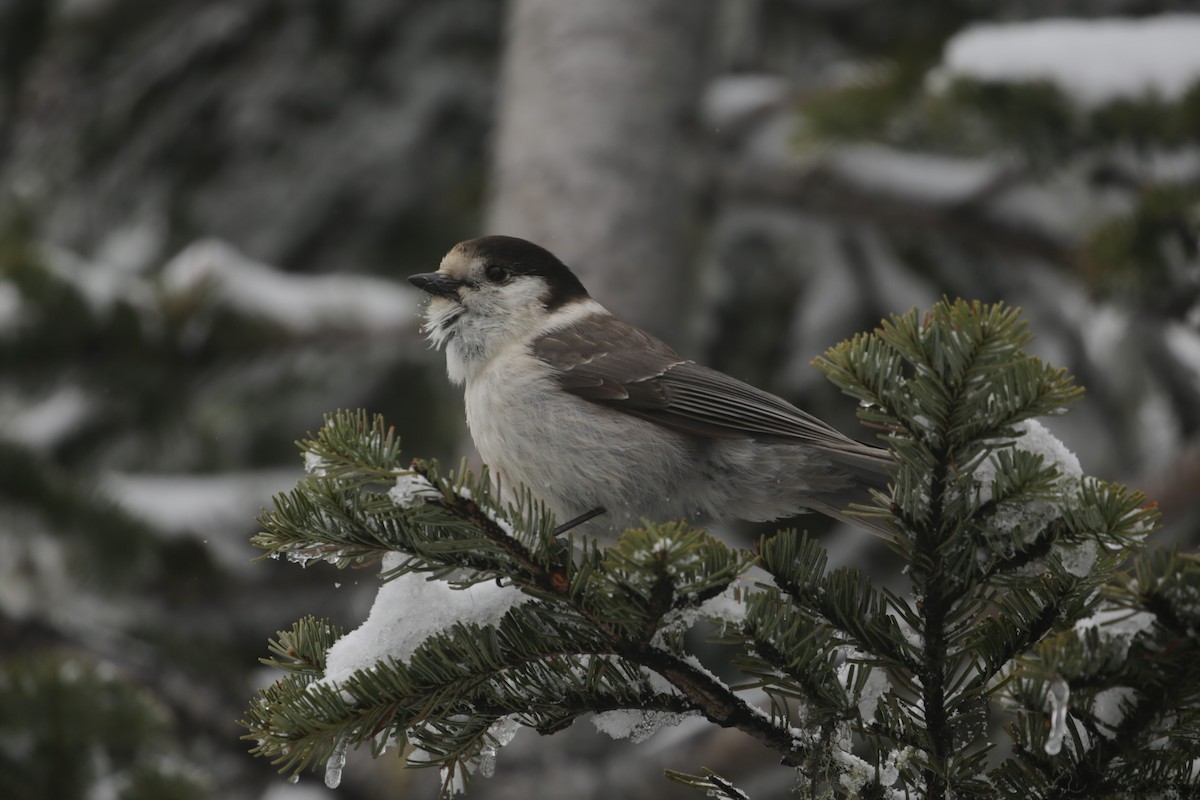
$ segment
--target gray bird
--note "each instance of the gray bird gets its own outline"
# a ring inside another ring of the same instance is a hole
[[[443,259],[437,272],[410,276],[410,282],[430,295],[423,328],[434,346],[445,349],[449,379],[465,388],[466,420],[479,453],[509,498],[518,484],[528,487],[563,522],[605,512],[581,525],[585,532],[605,538],[648,521],[686,519],[698,525],[731,519],[766,521],[811,509],[878,534],[887,534],[877,522],[845,514],[849,503],[869,501],[869,489],[885,490],[892,461],[888,452],[853,440],[782,399],[683,357],[658,339],[615,316],[590,296],[576,276],[550,252],[526,240],[504,236],[488,236],[457,243]]]

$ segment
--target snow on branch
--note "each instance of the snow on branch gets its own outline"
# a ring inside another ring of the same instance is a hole
[[[309,333],[329,327],[390,331],[396,328],[400,320],[411,319],[419,301],[417,292],[394,282],[372,277],[340,274],[328,276],[301,276],[289,274],[250,259],[226,243],[216,240],[202,240],[189,245],[162,268],[162,286],[169,295],[178,296],[205,290],[223,303],[245,315],[266,320],[294,333]]]
[[[1084,107],[1095,107],[1118,99],[1137,99],[1151,94],[1167,102],[1176,102],[1200,80],[1200,14],[1172,14],[1144,18],[1054,19],[975,25],[953,36],[946,45],[942,68],[936,75],[936,83],[957,77],[999,82],[1050,82]]]

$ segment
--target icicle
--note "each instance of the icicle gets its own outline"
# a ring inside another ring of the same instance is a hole
[[[497,753],[498,749],[507,745],[515,736],[521,727],[520,723],[511,717],[505,717],[499,719],[490,726],[484,745],[481,749],[479,759],[479,773],[485,777],[493,777]]]
[[[337,788],[340,784],[343,769],[346,759],[347,740],[341,737],[337,742],[333,751],[326,762],[325,783],[328,788],[332,789]]]
[[[1058,679],[1051,684],[1048,692],[1051,714],[1051,729],[1044,746],[1045,752],[1050,755],[1056,755],[1060,752],[1065,735],[1068,712],[1069,688],[1065,681]]]

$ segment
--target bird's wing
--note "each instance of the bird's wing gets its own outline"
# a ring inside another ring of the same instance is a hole
[[[585,329],[575,325],[543,336],[534,342],[533,355],[554,367],[561,388],[580,397],[654,422],[677,431],[710,438],[746,438],[788,440],[835,452],[879,458],[882,451],[849,438],[782,399],[715,370],[691,362],[654,337],[611,316],[589,318]]]

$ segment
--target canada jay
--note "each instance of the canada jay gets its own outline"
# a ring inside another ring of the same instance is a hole
[[[885,489],[891,460],[887,451],[854,441],[778,397],[686,359],[658,339],[621,320],[591,297],[575,275],[550,252],[524,239],[488,236],[459,243],[444,257],[437,272],[413,275],[408,280],[430,295],[423,329],[437,348],[445,347],[449,379],[465,388],[466,419],[476,447],[505,492],[523,483],[563,522],[605,511],[582,527],[588,533],[608,536],[645,522],[686,519],[699,524],[725,519],[770,520],[812,509],[878,533],[885,532],[872,521],[845,515],[849,503],[868,501],[870,488]]]

